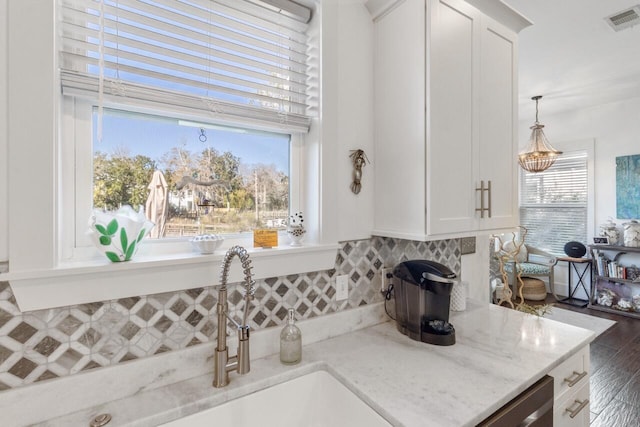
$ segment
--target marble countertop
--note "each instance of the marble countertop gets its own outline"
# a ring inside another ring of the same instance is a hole
[[[492,305],[470,303],[464,312],[453,313],[450,319],[456,330],[456,345],[444,347],[431,345],[411,340],[397,331],[394,322],[379,322],[383,317],[369,315],[369,321],[378,323],[368,327],[359,317],[361,328],[303,345],[303,362],[292,367],[280,364],[277,353],[252,360],[251,373],[241,376],[231,373],[231,383],[223,389],[211,388],[212,372],[157,387],[139,387],[131,396],[94,406],[37,424],[43,426],[88,425],[89,420],[99,413],[108,412],[114,417],[109,426],[154,426],[216,405],[229,400],[320,369],[329,371],[394,426],[419,427],[474,426],[530,386],[556,366],[593,340],[594,332]],[[311,330],[313,322],[301,324],[303,339],[318,333]],[[158,368],[157,378],[170,374]],[[167,364],[159,358],[156,363]]]

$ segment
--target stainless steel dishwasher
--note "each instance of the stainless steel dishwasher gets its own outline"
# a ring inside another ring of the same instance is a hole
[[[505,405],[478,425],[482,427],[549,427],[553,426],[553,378],[547,375]]]

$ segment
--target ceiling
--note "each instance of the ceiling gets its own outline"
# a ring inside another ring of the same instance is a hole
[[[605,22],[604,18],[640,3],[640,0],[502,0],[507,4],[532,21],[533,25],[521,31],[519,35],[519,66],[520,118],[535,116],[535,105],[530,97],[543,94],[540,104],[540,119],[549,114],[603,104],[627,98],[640,97],[640,25],[616,32]]]

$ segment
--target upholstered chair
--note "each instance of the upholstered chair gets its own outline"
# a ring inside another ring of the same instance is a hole
[[[554,282],[554,267],[557,263],[557,258],[553,255],[547,252],[523,243],[515,257],[505,262],[504,268],[508,275],[509,284],[512,288],[514,295],[518,295],[518,283],[516,275],[518,271],[521,277],[538,277],[542,276],[548,282],[550,291],[556,300],[558,299],[555,293]],[[502,248],[509,252],[513,252],[513,241],[506,241]]]

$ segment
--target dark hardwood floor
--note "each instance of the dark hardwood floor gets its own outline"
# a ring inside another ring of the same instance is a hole
[[[612,314],[589,308],[581,308],[555,301],[552,297],[548,296],[546,303],[554,303],[556,307],[617,321],[617,323],[591,342],[590,353],[591,364],[590,395],[591,427],[635,427],[640,426],[640,319],[636,319],[622,315]]]

